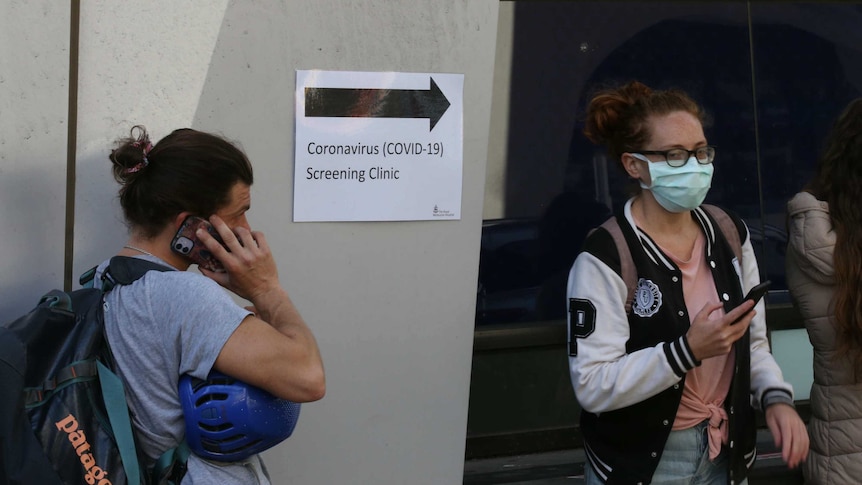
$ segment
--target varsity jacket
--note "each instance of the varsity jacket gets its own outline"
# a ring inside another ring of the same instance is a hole
[[[626,286],[620,275],[620,256],[610,234],[600,227],[588,237],[570,272],[568,283],[569,311],[568,319],[570,376],[576,396],[582,408],[580,422],[586,455],[597,475],[607,484],[650,484],[673,425],[683,390],[687,372],[701,363],[694,358],[685,336],[694,315],[689,315],[683,297],[682,272],[646,233],[637,228],[631,217],[631,199],[616,217],[633,258],[638,281],[630,313],[625,310]],[[792,387],[784,381],[780,370],[770,352],[765,325],[765,305],[762,300],[755,308],[757,313],[745,335],[734,345],[735,359],[734,373],[725,405],[728,417],[729,484],[740,483],[756,458],[756,425],[753,404],[761,409],[778,402],[793,404]],[[719,299],[726,313],[741,303],[744,293],[759,282],[759,273],[746,225],[738,217],[731,215],[742,243],[742,262],[738,261],[716,222],[701,207],[690,212],[705,234],[705,256],[710,267]]]

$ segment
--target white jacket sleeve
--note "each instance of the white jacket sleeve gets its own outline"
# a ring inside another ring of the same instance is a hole
[[[622,278],[592,254],[584,252],[577,257],[569,274],[567,295],[569,299],[568,335],[571,342],[569,359],[571,380],[577,398],[583,409],[595,413],[615,410],[643,401],[679,382],[682,376],[675,372],[669,361],[671,355],[687,361],[686,370],[694,366],[693,357],[683,358],[678,355],[687,352],[687,345],[682,341],[668,342],[626,354],[626,343],[629,338],[629,325],[624,307],[627,290]]]
[[[793,404],[793,393],[792,386],[784,381],[782,372],[771,352],[767,334],[765,300],[761,299],[755,307],[756,313],[750,326],[751,380],[752,401],[755,407],[764,411],[766,406],[778,402]],[[743,295],[760,282],[758,266],[750,239],[748,237],[742,246],[743,257],[742,278]]]

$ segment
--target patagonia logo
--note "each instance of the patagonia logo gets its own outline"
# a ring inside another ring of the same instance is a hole
[[[113,485],[107,476],[107,472],[100,467],[96,465],[94,456],[91,452],[91,447],[83,430],[79,430],[79,426],[75,417],[71,413],[67,417],[55,423],[57,429],[66,433],[72,446],[79,457],[85,472],[84,478],[87,484],[92,485]]]

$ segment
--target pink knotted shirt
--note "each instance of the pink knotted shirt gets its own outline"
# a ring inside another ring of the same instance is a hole
[[[734,357],[732,352],[724,355],[703,359],[702,364],[688,372],[683,393],[672,430],[690,429],[705,420],[709,421],[708,432],[709,456],[712,461],[720,454],[722,444],[728,441],[727,414],[724,408],[724,402],[729,390],[733,373]],[[718,302],[717,293],[711,272],[704,256],[705,236],[699,232],[689,261],[683,261],[664,250],[682,271],[684,298],[689,315],[692,321],[706,304]],[[710,314],[710,319],[720,319],[724,314],[721,308]]]

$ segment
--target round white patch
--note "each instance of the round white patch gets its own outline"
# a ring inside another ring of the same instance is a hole
[[[640,278],[635,291],[634,300],[632,306],[632,311],[637,315],[641,317],[649,317],[655,314],[661,306],[662,302],[662,295],[657,285],[650,280]]]

